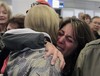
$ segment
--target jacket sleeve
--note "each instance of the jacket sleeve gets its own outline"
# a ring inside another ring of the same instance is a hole
[[[83,47],[83,49],[80,53],[75,67],[73,74],[73,76],[100,76],[100,65],[99,67],[100,63],[100,42],[99,44],[100,41],[96,41],[98,42],[95,41],[94,42],[90,42],[92,43],[86,45],[84,49]]]
[[[83,49],[80,53],[77,60],[74,70],[72,76],[82,76],[82,68],[85,56],[84,51],[86,49]]]
[[[43,55],[41,55],[41,53],[38,53],[36,52],[34,55],[36,54],[38,54],[36,55],[38,57],[34,58],[31,60],[32,62],[31,62],[32,64],[31,64],[31,67],[28,72],[30,74],[28,76],[61,76],[61,72],[60,72],[59,63],[60,62],[59,59],[57,60],[55,65],[51,65],[50,62],[52,57],[51,56],[45,59],[43,56]],[[38,56],[37,55],[38,55]],[[39,56],[40,55],[40,56]]]

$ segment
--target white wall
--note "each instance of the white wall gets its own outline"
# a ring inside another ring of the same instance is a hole
[[[12,9],[13,15],[19,13],[21,13],[26,14],[26,10],[28,10],[33,2],[35,2],[35,0],[12,0]]]
[[[100,5],[100,0],[97,2],[98,1],[86,0],[63,0],[64,2],[64,9],[62,9],[62,16],[64,17],[69,16],[73,16],[73,15],[77,17],[79,12],[83,12],[90,15],[91,17],[96,16],[100,16],[100,7],[99,9]],[[68,12],[68,13],[67,14],[67,12]]]
[[[96,15],[100,16],[100,8],[97,8],[100,6],[100,2],[93,2],[96,0],[92,1],[94,0],[61,0],[64,1],[64,9],[62,11],[62,16],[69,16],[73,15],[77,16],[79,11],[82,10],[84,10],[84,12],[91,15],[92,17]],[[11,6],[13,14],[21,13],[26,14],[26,10],[28,10],[29,9],[31,4],[37,0],[3,0],[1,1],[5,1],[9,4],[11,4]],[[99,1],[100,1],[100,0],[97,0]]]
[[[97,10],[84,9],[71,8],[63,8],[61,12],[61,16],[64,17],[69,17],[76,16],[78,19],[78,13],[81,12],[86,13],[84,14],[89,14],[91,17],[96,16],[100,16],[100,10],[97,11]]]

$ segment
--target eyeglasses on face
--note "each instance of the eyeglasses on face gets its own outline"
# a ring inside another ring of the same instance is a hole
[[[92,23],[100,25],[100,22],[94,22]]]

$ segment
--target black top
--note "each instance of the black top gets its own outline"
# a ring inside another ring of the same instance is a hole
[[[100,34],[99,36],[98,32],[95,31],[94,34],[96,38],[96,39],[100,39]]]

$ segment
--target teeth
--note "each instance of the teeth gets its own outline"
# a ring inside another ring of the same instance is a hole
[[[62,48],[61,48],[58,46],[57,45],[58,50],[62,50]]]

